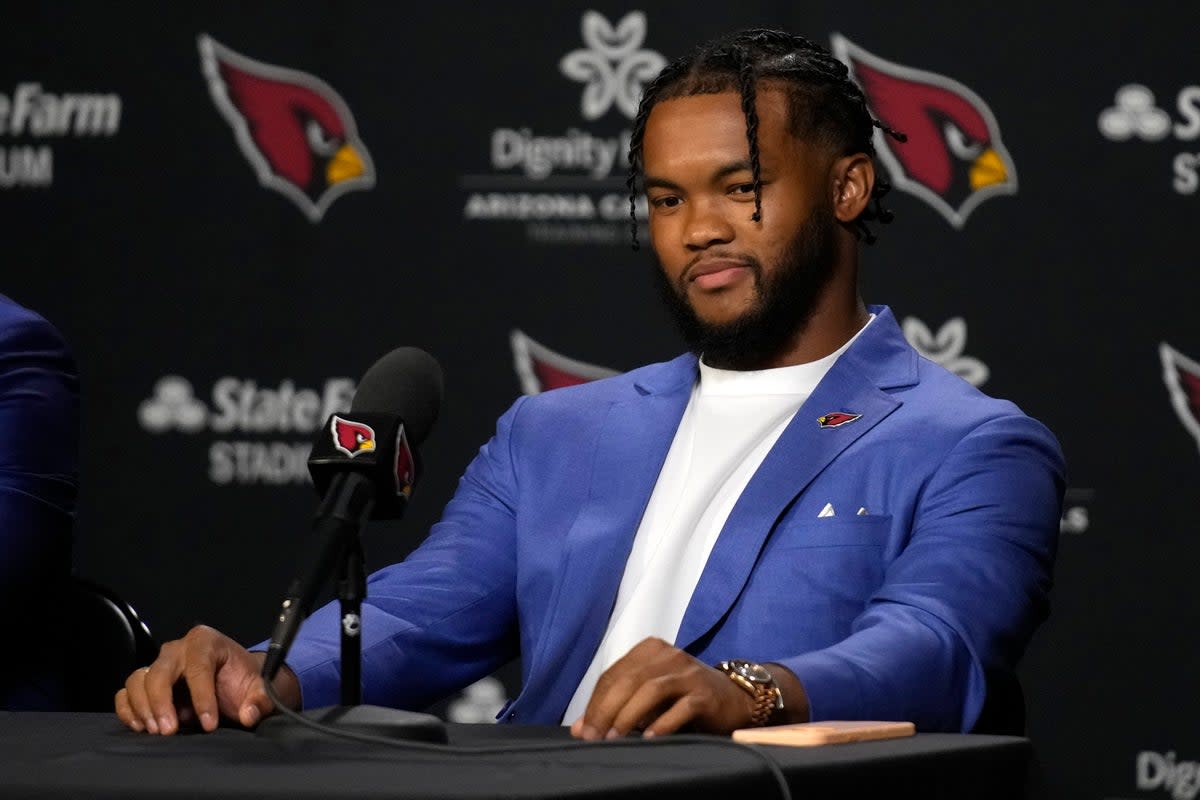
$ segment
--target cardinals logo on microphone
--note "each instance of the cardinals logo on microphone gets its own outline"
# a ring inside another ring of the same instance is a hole
[[[372,453],[379,449],[380,445],[374,428],[366,423],[350,420],[335,415],[330,418],[329,427],[334,448],[351,459],[364,453]],[[402,423],[397,430],[396,437],[395,460],[393,466],[397,495],[407,498],[411,493],[416,477],[416,459],[410,445]]]
[[[417,470],[415,456],[410,446],[402,425],[397,438],[396,457],[394,467],[397,495],[407,498],[411,496],[412,489],[415,484]]]
[[[990,108],[976,93],[952,78],[886,61],[853,43],[839,34],[831,35],[832,52],[849,68],[851,76],[862,88],[872,112],[885,125],[908,135],[904,144],[875,131],[875,147],[896,188],[918,197],[933,207],[956,228],[962,228],[970,214],[987,198],[1017,192],[1016,169],[1001,139],[999,127]]]
[[[376,449],[376,438],[374,430],[368,425],[344,419],[335,415],[331,419],[330,426],[334,445],[337,450],[352,458],[364,452],[370,452]]]
[[[197,37],[202,66],[214,103],[232,128],[241,151],[253,167],[261,185],[279,192],[294,202],[313,223],[320,221],[333,201],[347,192],[372,188],[375,182],[375,172],[369,153],[357,133],[356,123],[345,102],[327,83],[308,73],[255,61],[228,48],[206,35]]]

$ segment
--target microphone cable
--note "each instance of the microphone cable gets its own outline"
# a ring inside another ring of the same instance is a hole
[[[310,719],[284,705],[278,696],[272,681],[264,680],[264,688],[277,711],[300,725],[328,736],[415,752],[442,753],[461,755],[502,755],[515,753],[562,752],[580,749],[581,742],[484,746],[467,746],[429,743],[378,736],[340,728]],[[751,755],[765,767],[776,786],[780,800],[792,800],[792,795],[785,775],[775,760],[758,745],[738,742],[730,738],[726,739],[694,734],[670,734],[659,737],[609,740],[593,743],[608,747],[626,748],[663,746],[677,744],[696,744],[737,750]]]

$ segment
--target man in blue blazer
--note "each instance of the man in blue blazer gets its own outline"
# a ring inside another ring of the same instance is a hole
[[[0,294],[0,629],[8,653],[0,662],[0,708],[51,710],[64,703],[62,676],[54,671],[61,662],[46,651],[56,643],[46,641],[44,616],[31,612],[57,593],[70,572],[72,533],[78,483],[79,433],[79,387],[75,363],[58,331],[42,317]]]
[[[693,729],[724,732],[751,725],[830,719],[912,719],[922,730],[973,730],[996,687],[1005,685],[1047,607],[1063,483],[1062,456],[1053,435],[1010,403],[992,399],[912,351],[886,306],[866,307],[858,293],[858,239],[889,217],[878,202],[887,186],[874,172],[871,116],[845,68],[820,47],[782,32],[755,30],[726,37],[669,66],[647,88],[632,136],[631,164],[645,190],[662,291],[694,353],[610,379],[518,400],[467,470],[442,519],[412,556],[371,576],[363,623],[364,700],[417,709],[520,656],[524,689],[502,714],[504,721],[567,724],[582,739]],[[116,701],[118,715],[132,729],[172,734],[180,722],[171,691],[183,680],[191,694],[186,711],[210,731],[221,713],[251,726],[272,709],[256,676],[262,658],[210,629],[196,628],[129,679]],[[285,703],[313,707],[337,702],[337,610],[327,606],[308,620],[276,684]]]

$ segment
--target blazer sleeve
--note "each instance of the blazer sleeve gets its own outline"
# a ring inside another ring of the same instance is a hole
[[[31,312],[12,305],[17,310],[0,323],[0,595],[19,593],[28,585],[69,574],[71,541],[78,485],[79,417],[79,384],[75,364],[60,334],[51,324]]]
[[[798,676],[809,697],[812,720],[875,718],[914,721],[921,730],[970,730],[981,712],[986,692],[985,674],[995,670],[1012,672],[1037,625],[1046,617],[1064,485],[1064,462],[1052,433],[1028,416],[1010,415],[983,422],[955,445],[925,485],[917,503],[908,544],[886,570],[883,583],[854,622],[849,637],[825,649],[777,660]]]
[[[443,515],[426,540],[403,561],[371,574],[363,607],[363,698],[368,703],[420,710],[449,693],[487,675],[517,655],[519,642],[516,607],[516,476],[510,446],[512,430],[525,398],[521,398],[498,422],[497,432],[469,465]],[[299,677],[304,707],[319,707],[338,703],[340,639],[337,602],[321,607],[305,622],[286,660]]]

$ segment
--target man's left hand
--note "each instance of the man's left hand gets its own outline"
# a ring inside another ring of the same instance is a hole
[[[583,716],[571,725],[572,736],[588,740],[619,737],[640,729],[645,737],[673,733],[687,724],[699,731],[727,734],[736,729],[749,726],[754,710],[754,699],[723,673],[660,639],[647,637],[601,675]]]

